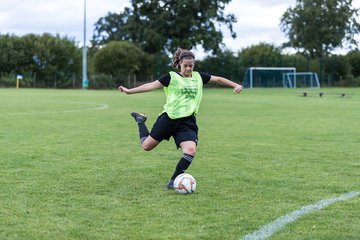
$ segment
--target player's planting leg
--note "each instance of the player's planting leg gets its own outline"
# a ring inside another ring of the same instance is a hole
[[[183,154],[183,155],[179,162],[178,163],[172,176],[166,187],[169,189],[173,188],[174,180],[178,175],[185,173],[185,172],[188,168],[192,162],[194,157],[188,154]]]
[[[138,113],[136,112],[132,112],[131,115],[134,118],[138,125],[139,129],[140,144],[142,145],[143,143],[149,135],[149,133],[148,129],[145,124],[147,117],[143,114]]]
[[[167,189],[171,189],[174,188],[174,180],[172,179],[167,183],[166,187]]]

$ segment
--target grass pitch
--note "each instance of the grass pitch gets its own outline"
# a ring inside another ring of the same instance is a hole
[[[197,119],[200,130],[198,152],[189,171],[197,180],[197,193],[190,195],[179,195],[172,191],[165,191],[165,185],[181,156],[181,151],[176,149],[172,139],[164,142],[151,152],[145,152],[140,149],[136,124],[129,115],[131,111],[141,111],[149,116],[147,123],[150,128],[162,109],[165,99],[162,91],[127,96],[116,91],[49,90],[19,89],[0,89],[0,239],[239,239],[286,214],[307,205],[348,192],[359,191],[360,167],[360,89],[322,89],[325,93],[321,98],[314,94],[303,98],[299,89],[245,89],[241,95],[233,95],[231,89],[205,89],[201,108]],[[330,206],[302,217],[274,234],[271,239],[357,239],[360,235],[360,198],[356,197]],[[343,97],[334,93],[350,92],[354,94]]]

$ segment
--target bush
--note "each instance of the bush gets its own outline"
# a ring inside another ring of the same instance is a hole
[[[344,79],[340,81],[336,84],[336,86],[341,87],[360,87],[360,76],[357,77],[349,76]]]
[[[129,74],[139,72],[141,68],[141,62],[145,57],[145,53],[139,48],[133,44],[128,42],[122,41],[113,41],[101,48],[95,53],[94,60],[94,64],[95,72],[98,74],[116,75],[121,74]]]
[[[16,76],[15,78],[14,74],[2,74],[0,77],[0,87],[15,87],[16,85]]]

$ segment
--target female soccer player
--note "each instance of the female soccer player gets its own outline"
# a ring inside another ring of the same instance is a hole
[[[173,188],[174,179],[180,174],[184,173],[188,168],[192,162],[196,153],[196,149],[198,138],[198,128],[195,117],[198,112],[203,92],[203,85],[209,82],[222,84],[233,88],[235,93],[240,93],[242,90],[242,86],[225,78],[195,71],[193,70],[195,65],[195,55],[190,51],[178,48],[172,60],[172,65],[177,71],[171,71],[159,79],[130,89],[123,86],[118,87],[120,91],[126,94],[132,94],[146,92],[163,87],[166,97],[166,101],[163,112],[159,116],[153,126],[150,133],[145,124],[147,117],[143,114],[135,112],[131,113],[138,125],[141,146],[145,151],[149,151],[155,148],[164,139],[169,140],[171,136],[174,138],[177,148],[181,148],[183,155],[176,167],[174,172],[166,186],[167,190]]]

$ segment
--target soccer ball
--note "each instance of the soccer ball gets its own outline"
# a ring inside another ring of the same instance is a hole
[[[184,173],[177,176],[174,181],[174,186],[175,192],[179,193],[180,194],[189,194],[194,192],[196,188],[196,182],[195,178],[191,175],[186,173]]]

